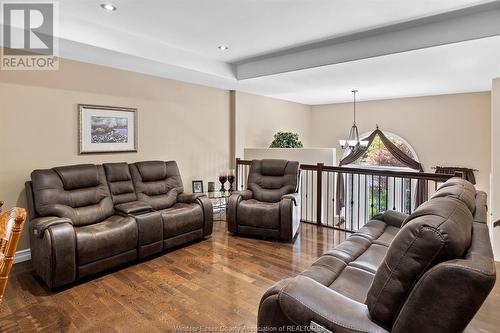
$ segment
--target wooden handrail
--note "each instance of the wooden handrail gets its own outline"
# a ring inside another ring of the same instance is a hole
[[[354,174],[362,174],[382,176],[400,178],[404,178],[421,179],[435,181],[439,182],[443,182],[454,176],[452,175],[420,172],[404,171],[389,170],[385,170],[362,168],[358,168],[335,166],[326,166],[321,164],[321,171],[332,172]],[[301,170],[309,170],[318,171],[320,167],[319,168],[319,164],[315,165],[307,164],[301,164],[300,167]],[[248,160],[237,159],[237,165],[251,165],[252,161]]]

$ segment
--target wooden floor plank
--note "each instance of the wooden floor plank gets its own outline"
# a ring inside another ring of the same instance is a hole
[[[300,234],[293,244],[259,239],[230,236],[226,231],[226,223],[215,222],[214,233],[210,239],[192,244],[77,284],[70,288],[56,292],[49,291],[34,274],[32,266],[29,262],[15,265],[10,278],[4,300],[0,305],[0,332],[167,332],[182,326],[240,326],[255,327],[259,300],[264,291],[280,279],[293,276],[304,270],[322,254],[344,239],[346,235],[327,228],[320,228],[314,225],[302,224]],[[500,332],[500,283],[497,283],[493,292],[469,326],[466,332]]]

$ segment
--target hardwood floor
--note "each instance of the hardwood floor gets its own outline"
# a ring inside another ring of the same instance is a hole
[[[318,256],[342,240],[345,236],[326,228],[318,228],[314,225],[302,224],[300,235],[294,244],[266,241],[257,239],[228,236],[224,222],[215,222],[213,237],[208,240],[199,242],[79,284],[65,290],[52,292],[45,288],[35,276],[30,262],[14,265],[4,300],[0,305],[0,332],[36,331],[53,332],[169,332],[177,327],[194,326],[226,327],[239,326],[255,327],[258,304],[262,293],[276,281],[297,274],[308,267]],[[467,332],[500,332],[500,286],[498,282],[493,292],[469,327]]]

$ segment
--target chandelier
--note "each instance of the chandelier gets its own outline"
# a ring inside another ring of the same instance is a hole
[[[339,140],[339,143],[342,149],[350,148],[351,150],[355,150],[361,147],[367,147],[369,142],[366,140],[359,140],[359,136],[358,129],[356,125],[356,94],[359,90],[352,90],[353,96],[353,113],[354,115],[353,120],[353,124],[349,132],[348,140]]]

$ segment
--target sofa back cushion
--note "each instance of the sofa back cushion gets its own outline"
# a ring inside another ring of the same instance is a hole
[[[103,164],[109,188],[113,201],[115,205],[138,200],[136,194],[128,164],[124,162],[121,163],[107,163]]]
[[[283,195],[296,192],[298,188],[299,176],[299,163],[295,161],[280,160],[272,159],[265,159],[263,160],[253,160],[250,169],[248,180],[248,187],[253,193],[253,198],[259,201],[270,202],[276,202],[280,201]]]
[[[461,178],[455,178],[455,177],[448,180],[439,187],[437,191],[433,194],[431,198],[446,197],[453,197],[461,201],[468,207],[472,214],[474,214],[476,209],[476,190],[473,184],[466,180]]]
[[[146,161],[144,162],[138,162],[130,165],[130,171],[137,195],[137,199],[147,203],[156,210],[169,208],[175,204],[177,200],[177,195],[183,193],[183,186],[179,170],[175,161],[170,161],[166,162],[160,161]]]
[[[394,320],[412,289],[423,274],[436,264],[451,259],[462,258],[471,244],[472,224],[472,214],[466,205],[457,198],[449,197],[437,197],[423,204],[418,208],[406,220],[404,225],[392,242],[385,257],[383,262],[378,269],[368,293],[366,301],[370,314],[374,321],[388,328],[392,325]]]
[[[87,225],[99,222],[114,214],[113,205],[102,166],[98,166],[90,164],[82,164],[80,165],[57,167],[52,169],[38,170],[33,171],[31,175],[33,192],[34,203],[36,211],[39,216],[53,216],[70,218],[75,226],[80,226]]]

